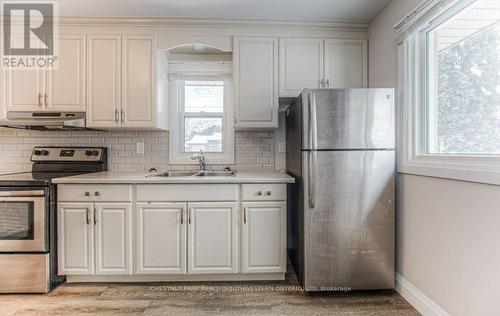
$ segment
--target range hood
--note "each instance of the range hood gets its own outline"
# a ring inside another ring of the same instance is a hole
[[[6,113],[8,118],[0,120],[0,126],[20,129],[43,130],[54,130],[58,131],[63,130],[91,130],[85,127],[85,112],[40,112],[18,111],[10,111]]]

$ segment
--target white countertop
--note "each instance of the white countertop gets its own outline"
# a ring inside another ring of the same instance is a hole
[[[237,172],[235,176],[220,176],[200,177],[196,176],[164,177],[146,176],[149,174],[142,172],[126,172],[106,171],[81,175],[57,178],[52,180],[53,183],[62,184],[96,184],[94,183],[105,184],[127,183],[131,184],[136,183],[166,184],[171,183],[193,184],[200,183],[294,183],[295,179],[285,173],[277,172],[265,172],[261,173],[251,172]]]

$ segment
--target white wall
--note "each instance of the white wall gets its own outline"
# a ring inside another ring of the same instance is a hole
[[[397,253],[396,268],[397,272],[450,314],[455,315],[500,315],[500,187],[475,183],[401,174],[398,178],[397,235]],[[377,17],[370,26],[369,35],[370,46],[369,69],[370,87],[396,87],[396,54],[392,26],[401,18],[419,4],[420,0],[393,0]]]

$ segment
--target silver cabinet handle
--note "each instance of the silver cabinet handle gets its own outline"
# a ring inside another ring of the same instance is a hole
[[[189,208],[188,213],[188,224],[191,224],[191,216],[192,208]]]
[[[93,213],[94,217],[94,225],[98,224],[97,223],[97,210],[95,206],[94,209],[94,215]]]
[[[121,112],[121,122],[123,123],[125,119],[124,120],[125,113],[122,109]]]
[[[243,209],[243,223],[245,224],[247,223],[246,208],[245,206]]]
[[[41,107],[42,107],[42,94],[40,93],[38,93],[38,106]]]
[[[48,97],[47,93],[44,93],[44,99],[45,107],[49,106],[48,105]]]
[[[90,192],[84,192],[84,195],[88,197],[89,195],[90,197]]]
[[[330,86],[330,82],[329,79],[326,79],[326,85],[329,89]]]
[[[100,196],[100,192],[99,191],[95,191],[94,194],[96,196]]]
[[[262,191],[257,191],[257,193],[256,193],[258,196],[262,196],[263,192],[262,194]]]
[[[265,195],[267,196],[271,196],[272,192],[270,191],[266,191]]]
[[[119,121],[119,112],[116,108],[115,110],[115,123],[118,123]]]
[[[90,219],[89,212],[90,214],[90,209],[87,208],[86,213],[86,222],[88,226],[90,223]]]
[[[185,209],[183,208],[181,211],[180,217],[181,225],[184,224],[184,213]]]

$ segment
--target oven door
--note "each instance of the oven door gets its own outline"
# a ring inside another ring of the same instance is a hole
[[[40,190],[22,190],[0,191],[0,253],[5,252],[43,252],[47,251],[46,236],[45,204],[44,191]]]

